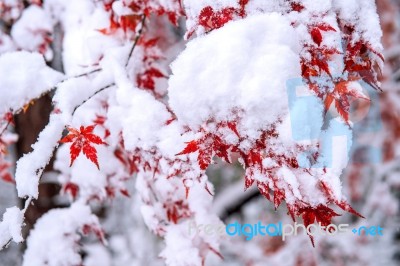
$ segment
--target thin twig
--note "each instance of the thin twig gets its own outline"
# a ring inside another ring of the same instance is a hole
[[[3,129],[0,133],[0,138],[2,136],[7,129],[8,127],[11,123],[9,120]]]
[[[26,200],[24,209],[21,210],[24,216],[25,216],[25,214],[27,210],[33,199],[33,197],[31,196]],[[7,242],[7,243],[0,247],[0,251],[1,250],[7,247],[11,242],[13,238],[11,236]]]
[[[84,73],[71,77],[69,78],[77,78],[90,75],[91,74],[98,72],[102,70],[101,68],[96,68],[98,69],[95,69],[91,71]]]
[[[126,62],[125,67],[127,67],[135,49],[142,34],[145,26],[145,22],[146,16],[144,15],[143,14],[141,22],[141,26],[136,36],[132,46],[130,50],[128,58]],[[99,93],[105,90],[106,89],[111,87],[115,85],[115,83],[112,83],[102,88],[97,91],[92,95],[80,104],[79,105],[75,107],[74,112],[73,110],[72,115],[74,115],[74,114],[78,108],[84,104],[89,100]],[[84,74],[80,75],[82,76],[87,74],[91,74],[91,73],[91,72]],[[80,76],[76,76],[74,77],[78,77]]]
[[[88,98],[85,100],[80,104],[75,107],[72,113],[72,117],[73,116],[77,109],[87,102],[89,100],[99,93],[105,90],[106,89],[111,87],[115,85],[115,83],[112,83],[108,85],[103,87],[98,90]]]
[[[145,23],[146,15],[143,14],[141,22],[141,27],[138,32],[135,38],[134,42],[132,46],[126,63],[125,66],[126,67],[128,66],[130,59],[131,58],[135,48],[143,32],[144,26],[145,28]]]
[[[0,249],[1,250],[5,248],[11,243],[12,239],[10,238],[7,243],[3,245]]]

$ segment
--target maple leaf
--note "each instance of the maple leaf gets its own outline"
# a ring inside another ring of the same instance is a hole
[[[332,93],[328,93],[325,98],[324,102],[325,108],[325,113],[328,110],[333,102],[335,103],[335,107],[339,114],[345,121],[347,124],[349,121],[349,115],[350,103],[349,98],[351,97],[358,98],[370,101],[370,100],[365,94],[351,86],[350,87],[351,82],[358,80],[356,77],[352,77],[345,81],[340,81],[335,84],[335,88]]]
[[[193,141],[188,142],[186,148],[185,146],[184,150],[177,154],[176,155],[176,156],[181,155],[187,154],[195,152],[199,149],[197,142],[198,141],[193,140]]]
[[[323,39],[321,32],[318,28],[315,28],[311,30],[311,35],[313,40],[316,44],[320,45]]]
[[[120,24],[124,32],[127,32],[128,29],[132,31],[135,31],[136,27],[140,21],[141,17],[142,16],[134,15],[126,15],[120,17]]]
[[[302,217],[304,224],[306,228],[310,225],[314,223],[315,221],[325,227],[326,227],[331,224],[331,222],[332,218],[336,216],[341,216],[335,212],[330,208],[324,205],[321,204],[315,207],[306,207],[299,209],[299,213]],[[307,233],[309,236],[313,246],[315,246],[314,243],[314,239],[312,235]],[[331,231],[334,228],[330,228]]]
[[[63,138],[58,142],[63,143],[73,143],[70,147],[70,152],[71,160],[70,167],[73,163],[82,151],[85,156],[96,165],[99,170],[100,168],[98,163],[97,154],[97,149],[90,144],[103,145],[107,144],[98,136],[93,133],[93,131],[96,125],[92,125],[87,127],[81,126],[79,130],[71,127],[67,127],[68,131],[69,131],[68,135]]]
[[[0,179],[1,179],[6,182],[10,183],[15,184],[15,181],[12,176],[8,170],[11,166],[12,165],[6,162],[0,162]]]
[[[239,16],[244,17],[246,16],[246,12],[245,10],[246,6],[249,2],[249,0],[239,0],[239,5],[240,7],[239,12]]]
[[[229,129],[230,129],[240,138],[239,132],[238,132],[236,124],[233,122],[228,122],[227,125]]]
[[[209,149],[204,149],[199,151],[198,160],[199,165],[201,170],[206,170],[211,163],[212,161],[212,148],[207,148]]]
[[[84,224],[82,228],[81,229],[81,233],[82,231],[83,235],[89,235],[90,233],[94,233],[97,238],[104,244],[106,243],[105,235],[103,230],[95,224]]]
[[[244,189],[245,191],[250,187],[252,186],[255,180],[253,177],[252,173],[249,173],[251,174],[245,176],[245,189]]]
[[[79,191],[79,186],[77,184],[70,182],[69,182],[65,184],[63,189],[64,193],[70,193],[70,194],[74,200],[77,196]]]
[[[127,192],[129,191],[125,189],[121,189],[119,190],[122,195],[128,198],[132,197],[131,196],[129,192]]]
[[[362,218],[366,218],[365,217],[352,208],[346,201],[339,201],[341,202],[336,202],[336,203],[339,207],[345,211],[349,212],[353,214]]]
[[[2,119],[3,120],[7,122],[7,124],[13,125],[13,126],[15,125],[14,121],[13,114],[12,112],[7,112]]]
[[[343,73],[346,71],[358,73],[361,78],[375,89],[381,91],[377,77],[374,70],[373,65],[376,64],[376,60],[371,60],[370,53],[374,54],[380,58],[383,63],[384,59],[382,54],[373,49],[368,42],[359,41],[354,43],[349,41],[346,48],[345,67]],[[378,68],[380,69],[379,65],[377,64]]]
[[[257,186],[258,188],[260,193],[269,201],[271,201],[271,197],[270,196],[268,184],[264,182],[258,182],[257,180]]]
[[[153,47],[156,46],[156,45],[159,40],[159,38],[154,38],[146,40],[144,38],[140,38],[138,43],[143,46],[147,48]]]
[[[285,198],[285,192],[282,190],[278,189],[276,185],[274,185],[274,206],[276,211],[278,207],[279,207],[281,203]]]
[[[97,31],[105,35],[110,35],[116,32],[117,30],[120,26],[120,24],[114,20],[113,16],[111,14],[109,21],[110,21],[110,25],[109,28],[98,29]]]
[[[198,156],[197,160],[201,170],[206,170],[211,163],[214,154],[222,159],[226,162],[230,163],[230,159],[228,149],[229,151],[230,146],[224,143],[221,138],[215,135],[208,134],[202,138],[198,140],[194,140],[187,143],[187,145],[184,150],[175,155],[182,155],[192,153],[198,151]]]
[[[151,67],[144,72],[137,75],[137,79],[138,87],[141,88],[151,90],[155,90],[155,78],[165,78],[166,76],[159,70],[153,67]]]
[[[220,28],[233,19],[234,15],[237,11],[235,8],[229,7],[223,8],[222,10],[218,11],[214,11],[214,10],[211,6],[207,6],[201,10],[199,17],[199,25],[200,25],[209,30],[216,29]],[[246,4],[245,0],[242,4],[242,6],[246,5]],[[240,14],[244,12],[239,10],[238,13]]]
[[[322,23],[324,24],[319,24],[314,27],[310,32],[313,40],[319,47],[323,39],[321,31],[336,31],[333,27],[328,24]]]

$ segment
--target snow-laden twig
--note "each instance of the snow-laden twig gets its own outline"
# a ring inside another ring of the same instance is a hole
[[[143,32],[145,25],[146,15],[142,14],[141,26],[136,36],[132,46],[130,50],[129,55],[126,62],[125,67],[127,67],[137,44]]]

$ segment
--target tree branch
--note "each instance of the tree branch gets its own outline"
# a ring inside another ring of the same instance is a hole
[[[130,59],[131,58],[135,48],[143,32],[143,30],[145,26],[145,21],[146,17],[143,13],[141,23],[141,27],[138,32],[135,38],[134,42],[132,46],[127,60],[125,66],[126,67],[128,66]]]
[[[82,103],[75,107],[72,113],[72,117],[75,114],[76,110],[84,104],[89,100],[99,93],[105,90],[106,89],[111,87],[115,85],[115,83],[112,83],[108,85],[103,87],[98,90],[88,98],[82,102]]]

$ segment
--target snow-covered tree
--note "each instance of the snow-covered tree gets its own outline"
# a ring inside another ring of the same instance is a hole
[[[381,27],[374,0],[79,0],[0,0],[0,179],[15,183],[18,196],[26,201],[24,206],[7,208],[0,226],[0,246],[23,241],[21,230],[24,224],[24,215],[32,202],[39,197],[39,184],[46,166],[54,156],[58,183],[62,186],[60,199],[68,201],[69,207],[51,210],[39,219],[27,239],[22,265],[172,265],[233,264],[232,258],[238,259],[238,265],[285,265],[316,265],[319,260],[343,265],[349,261],[364,265],[366,260],[353,254],[358,246],[346,238],[333,240],[328,237],[314,240],[313,236],[297,237],[287,242],[265,239],[245,243],[242,239],[228,240],[222,235],[197,231],[192,235],[188,228],[205,224],[224,225],[227,205],[244,200],[242,195],[259,194],[265,197],[244,203],[242,219],[258,219],[264,212],[278,210],[275,217],[286,221],[300,219],[306,226],[317,223],[327,227],[340,212],[349,212],[354,222],[363,217],[381,224],[383,218],[374,216],[373,208],[382,203],[388,209],[384,213],[393,217],[398,213],[398,204],[389,190],[398,188],[399,173],[388,163],[376,173],[364,175],[374,179],[372,189],[363,187],[364,182],[356,176],[362,171],[375,171],[357,164],[361,152],[371,161],[378,152],[362,150],[357,135],[366,131],[362,124],[380,123],[379,117],[364,117],[361,106],[376,107],[382,85],[378,80],[384,62]],[[19,137],[12,132],[13,116],[26,110],[44,94],[51,95],[53,108],[48,124],[41,132],[32,150],[17,161],[14,178],[7,150]],[[379,141],[388,141],[377,147],[397,142],[399,136],[390,129],[383,134],[374,134]],[[387,91],[382,104],[390,104],[396,96]],[[305,245],[305,251],[290,255],[294,245]],[[391,161],[399,154],[394,147],[384,160]],[[393,124],[398,126],[398,117],[387,113]],[[62,70],[51,66],[57,61],[62,61]],[[350,160],[349,175],[342,175]],[[382,76],[391,77],[391,70],[385,70]],[[385,89],[392,85],[385,81]]]

